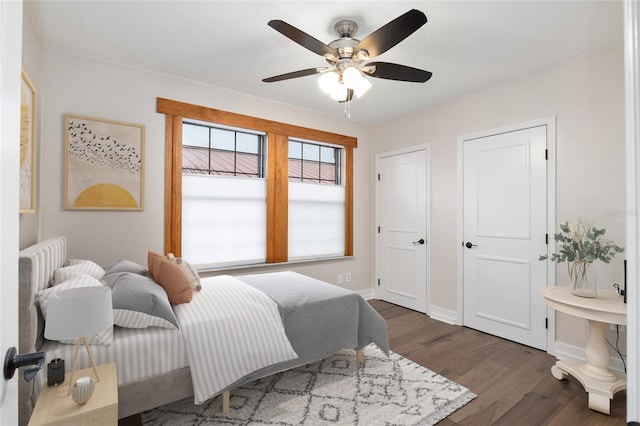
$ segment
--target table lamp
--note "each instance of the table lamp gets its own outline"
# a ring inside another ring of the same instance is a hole
[[[73,383],[79,348],[81,344],[85,347],[98,383],[99,379],[97,370],[87,339],[105,330],[113,324],[112,296],[110,287],[95,286],[69,289],[60,291],[50,298],[48,302],[44,337],[51,340],[76,339],[68,394],[70,393]]]

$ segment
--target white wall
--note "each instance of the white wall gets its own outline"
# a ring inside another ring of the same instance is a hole
[[[623,246],[625,239],[625,145],[623,48],[615,47],[571,60],[534,74],[507,81],[487,89],[467,95],[402,119],[380,125],[372,130],[373,154],[421,143],[431,143],[431,255],[431,303],[436,310],[457,311],[456,264],[458,242],[456,232],[457,208],[457,136],[552,116],[557,116],[557,177],[556,222],[560,223],[571,217],[592,220],[597,226],[606,228],[608,236]],[[588,327],[585,322],[559,315],[557,325],[557,341],[583,348],[588,337]],[[598,271],[599,287],[606,287],[623,280],[622,257],[608,265],[601,264]],[[560,264],[557,269],[557,284],[567,284],[566,264]],[[427,84],[438,84],[436,77]]]
[[[338,273],[352,272],[353,282],[348,288],[355,290],[368,290],[371,286],[372,243],[370,230],[372,226],[370,182],[371,178],[371,154],[367,128],[346,120],[323,116],[319,114],[189,81],[109,63],[69,56],[45,49],[43,64],[42,124],[40,217],[42,239],[61,234],[68,237],[69,256],[92,259],[104,266],[124,257],[145,265],[147,250],[164,251],[164,161],[165,117],[156,112],[156,98],[161,97],[234,112],[357,137],[359,146],[355,151],[354,206],[354,258],[290,268],[336,284]],[[83,211],[63,209],[64,134],[63,125],[65,112],[145,125],[145,189],[144,212],[113,211]]]

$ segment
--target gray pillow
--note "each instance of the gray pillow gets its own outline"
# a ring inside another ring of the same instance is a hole
[[[106,275],[102,279],[112,290],[112,296],[114,324],[121,327],[130,328],[136,328],[159,327],[173,329],[178,329],[178,322],[164,289],[149,277],[130,272],[120,272]]]
[[[141,275],[150,276],[148,269],[143,266],[129,260],[123,259],[117,261],[111,265],[105,268],[105,275],[114,273],[125,272],[129,272]]]

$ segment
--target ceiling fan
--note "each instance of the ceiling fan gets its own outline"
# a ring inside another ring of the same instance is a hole
[[[272,20],[268,22],[269,26],[309,50],[325,58],[330,66],[312,68],[286,73],[261,80],[268,83],[317,74],[323,74],[318,82],[322,90],[331,95],[332,98],[340,102],[349,102],[354,94],[359,97],[372,85],[363,75],[379,78],[401,81],[424,83],[432,77],[431,72],[403,65],[379,61],[369,62],[373,58],[385,52],[409,36],[427,22],[425,14],[418,10],[412,9],[378,29],[361,40],[353,38],[358,28],[357,24],[350,20],[343,20],[336,23],[334,29],[340,38],[326,44],[281,20]]]

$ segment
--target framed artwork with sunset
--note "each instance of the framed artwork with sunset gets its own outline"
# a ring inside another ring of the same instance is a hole
[[[143,125],[70,114],[65,114],[65,179],[64,208],[75,210],[143,210],[144,192],[144,145],[145,129]]]

